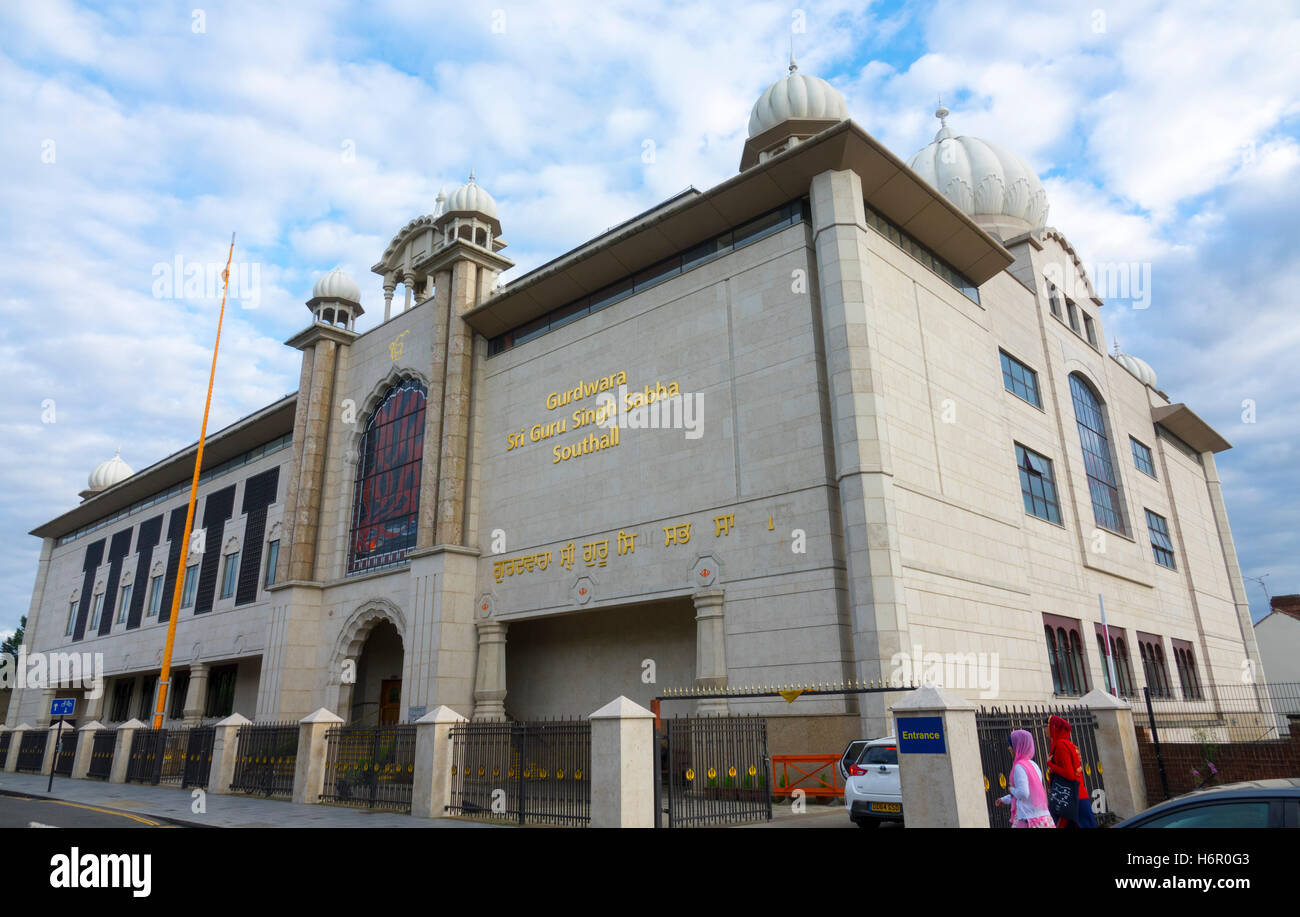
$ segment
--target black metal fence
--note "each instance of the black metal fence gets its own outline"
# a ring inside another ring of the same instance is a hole
[[[409,724],[366,727],[336,726],[326,731],[327,751],[324,788],[320,798],[327,803],[410,812],[414,772],[416,726]]]
[[[590,773],[591,743],[590,722],[584,718],[526,722],[472,721],[452,726],[451,813],[521,823],[587,826],[590,822]]]
[[[42,729],[24,730],[19,748],[16,770],[20,772],[40,773],[42,766],[49,731]]]
[[[92,740],[91,757],[87,777],[107,780],[110,776],[116,740],[116,729],[101,729],[96,731]]]
[[[78,741],[77,731],[71,727],[66,727],[62,730],[61,741],[57,747],[54,764],[54,774],[71,778],[74,762]]]
[[[1010,748],[1010,733],[1018,728],[1029,732],[1034,736],[1036,762],[1046,778],[1048,774],[1047,761],[1050,750],[1047,725],[1049,717],[1056,715],[1066,720],[1071,726],[1070,739],[1078,749],[1085,773],[1084,782],[1087,790],[1093,798],[1094,812],[1099,805],[1104,810],[1096,815],[1099,826],[1114,822],[1114,816],[1105,810],[1104,776],[1096,739],[1096,717],[1086,706],[1033,706],[985,709],[981,707],[976,716],[977,734],[982,762],[986,804],[988,808],[990,826],[994,828],[1010,828],[1008,808],[995,806],[995,801],[1008,794],[1012,759]]]
[[[187,740],[181,784],[183,788],[198,786],[206,788],[209,782],[215,739],[215,728],[211,726],[196,726],[187,730]]]
[[[126,782],[144,783],[157,785],[160,781],[167,746],[168,730],[136,729],[132,736],[126,773]]]
[[[657,761],[666,802],[668,827],[713,826],[771,820],[772,814],[765,718],[757,716],[684,716],[663,720],[664,734],[658,745]]]
[[[300,727],[292,722],[252,724],[240,727],[237,737],[237,753],[231,791],[271,797],[291,798],[292,794]]]
[[[1183,685],[1172,697],[1153,696],[1148,686],[1134,713],[1148,796],[1152,803],[1199,788],[1246,780],[1300,776],[1300,683],[1256,683],[1242,684]]]
[[[12,732],[7,729],[0,733],[0,767],[2,767],[7,763],[8,753],[11,746],[12,736]]]

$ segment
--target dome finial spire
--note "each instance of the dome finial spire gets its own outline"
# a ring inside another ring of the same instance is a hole
[[[472,166],[468,178],[468,184],[475,184],[475,172]]]

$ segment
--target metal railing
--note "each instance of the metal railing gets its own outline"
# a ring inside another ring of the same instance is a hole
[[[43,729],[34,729],[23,732],[19,750],[16,768],[18,772],[40,773],[42,768],[45,750],[48,737],[48,731]]]
[[[160,781],[168,737],[167,730],[136,729],[131,737],[125,781],[157,785]]]
[[[1034,735],[1035,759],[1046,780],[1048,774],[1047,760],[1050,752],[1047,723],[1050,717],[1056,715],[1066,720],[1071,726],[1070,739],[1077,747],[1084,770],[1084,783],[1089,794],[1104,800],[1104,779],[1096,737],[1096,717],[1086,706],[1028,706],[986,709],[981,707],[976,716],[977,737],[981,756],[986,803],[988,809],[990,826],[994,828],[1009,828],[1009,809],[995,806],[996,800],[1008,794],[1012,759],[1009,743],[1011,731],[1022,729]],[[1104,812],[1096,816],[1099,824],[1112,821],[1114,817]],[[1095,795],[1098,790],[1102,791],[1100,798]]]
[[[582,826],[590,824],[590,782],[591,736],[589,719],[561,719],[523,722],[495,721],[470,721],[453,726],[450,733],[453,746],[452,781],[450,811],[455,814],[503,820],[521,824],[544,824]]]
[[[271,797],[290,798],[292,794],[300,727],[292,722],[252,724],[240,727],[237,736],[237,755],[230,789],[235,792]]]
[[[336,726],[326,731],[327,749],[324,786],[320,799],[327,803],[410,812],[413,785],[416,726],[409,724],[369,727]]]
[[[0,733],[0,768],[7,762],[8,751],[11,746],[12,736],[12,731],[6,730]]]
[[[714,826],[772,819],[765,717],[756,716],[685,716],[663,719],[664,737],[660,744],[659,766],[667,801],[668,827]]]
[[[57,748],[54,764],[54,774],[71,778],[74,762],[78,741],[78,735],[74,728],[69,727],[62,730],[61,741]],[[60,740],[56,737],[55,742]]]
[[[792,754],[791,755],[772,755],[772,794],[777,797],[791,797],[797,790],[811,798],[839,798],[845,794],[837,765],[842,755]]]
[[[92,739],[91,757],[87,777],[106,780],[110,777],[112,763],[116,741],[116,729],[101,729],[96,731]]]

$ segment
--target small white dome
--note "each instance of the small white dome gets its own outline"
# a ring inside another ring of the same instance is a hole
[[[800,73],[792,58],[789,73],[768,87],[754,104],[749,122],[748,136],[752,138],[788,119],[820,119],[843,120],[849,117],[847,106],[843,96],[827,82],[817,77]]]
[[[88,490],[96,492],[101,491],[113,486],[130,477],[134,472],[120,457],[120,449],[113,457],[99,465],[91,472],[88,478]]]
[[[446,199],[445,204],[439,215],[457,212],[479,213],[494,221],[499,220],[496,203],[489,193],[476,184],[472,170],[468,182],[454,190]]]
[[[1114,358],[1123,368],[1144,384],[1154,389],[1157,384],[1157,375],[1151,366],[1143,360],[1133,355],[1117,351]]]
[[[354,304],[359,304],[361,293],[358,285],[338,266],[318,279],[314,286],[312,298],[338,300]]]
[[[946,124],[948,109],[941,107],[935,112],[942,125],[933,142],[914,155],[909,165],[912,170],[947,197],[953,204],[986,228],[998,230],[1004,237],[1028,230],[1037,230],[1045,225],[1049,208],[1046,192],[1039,178],[1022,159],[998,146],[978,138],[956,135]]]

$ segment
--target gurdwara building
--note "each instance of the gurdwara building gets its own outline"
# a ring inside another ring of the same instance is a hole
[[[32,531],[43,542],[26,632],[28,653],[102,653],[107,687],[77,713],[109,724],[151,712],[174,589],[182,584],[168,716],[191,723],[237,711],[254,720],[290,720],[324,707],[355,723],[411,721],[441,703],[473,718],[583,716],[621,694],[643,704],[687,686],[712,696],[666,701],[664,711],[767,713],[773,751],[839,750],[843,738],[886,733],[891,695],[814,695],[786,701],[726,696],[740,686],[833,685],[945,677],[957,692],[986,703],[1050,702],[1101,687],[1121,695],[1180,695],[1213,705],[1212,685],[1235,680],[1259,659],[1215,462],[1229,444],[1184,404],[1171,400],[1146,362],[1107,344],[1103,301],[1065,235],[1047,225],[1048,197],[1031,167],[998,145],[954,132],[942,107],[937,137],[906,163],[851,120],[840,92],[793,66],[754,105],[738,174],[704,192],[691,188],[506,284],[502,212],[474,177],[399,230],[371,270],[383,280],[384,319],[359,332],[360,287],[336,268],[314,284],[308,325],[285,343],[303,353],[298,391],[209,436],[194,524],[199,537],[182,570],[182,534],[195,445],[133,473],[118,456],[95,469],[80,504]],[[10,706],[9,725],[46,723],[49,698],[83,692],[27,687]],[[1104,603],[1114,665],[1107,663],[1099,597]]]

